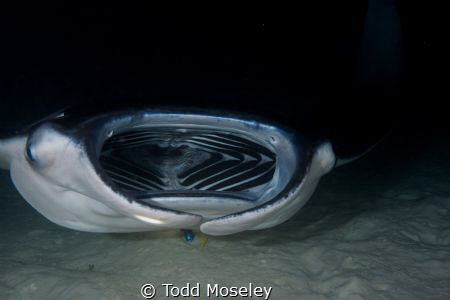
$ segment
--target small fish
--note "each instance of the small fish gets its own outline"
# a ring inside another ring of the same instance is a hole
[[[189,245],[191,245],[195,237],[193,231],[191,230],[182,230],[184,239]]]

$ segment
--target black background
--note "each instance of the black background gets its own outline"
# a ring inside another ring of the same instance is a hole
[[[5,8],[3,12],[1,35],[1,68],[0,95],[3,121],[23,126],[63,107],[74,104],[108,106],[110,102],[120,102],[131,105],[137,103],[153,105],[170,104],[230,109],[269,117],[302,131],[314,131],[346,142],[359,140],[365,143],[371,143],[393,127],[406,124],[415,127],[447,118],[440,105],[441,88],[445,81],[438,73],[440,63],[436,19],[432,12],[433,6],[402,1],[384,1],[393,5],[399,16],[401,34],[399,41],[401,73],[387,84],[383,80],[383,74],[379,74],[363,84],[358,84],[358,67],[370,65],[370,61],[361,62],[362,43],[369,3],[364,1],[345,1],[325,2],[317,1],[312,3],[297,3],[289,5],[260,4],[252,6],[224,3],[215,6],[169,3],[164,6],[151,4],[136,6],[121,4],[111,4],[94,7],[75,5],[43,6],[37,3]],[[379,19],[388,24],[391,20]]]

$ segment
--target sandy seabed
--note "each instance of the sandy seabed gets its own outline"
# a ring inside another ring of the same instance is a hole
[[[204,247],[196,243],[191,246],[185,243],[180,232],[157,232],[122,234],[101,234],[78,232],[60,227],[49,222],[22,199],[11,182],[7,172],[0,172],[0,299],[144,299],[140,288],[145,284],[152,284],[156,290],[155,299],[217,299],[215,295],[206,296],[207,283],[224,287],[272,287],[269,299],[450,299],[450,134],[445,132],[396,130],[381,143],[371,153],[357,161],[339,168],[323,178],[316,192],[306,206],[295,216],[284,224],[271,229],[220,237],[209,237]],[[166,297],[163,284],[172,284],[181,288],[189,283],[193,286],[200,283],[200,297]],[[253,299],[264,299],[253,294]]]

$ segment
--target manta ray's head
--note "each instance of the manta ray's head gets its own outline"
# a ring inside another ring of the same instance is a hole
[[[155,230],[170,228],[192,229],[199,228],[205,233],[218,235],[271,227],[285,221],[301,208],[311,195],[320,177],[331,169],[336,161],[329,142],[311,142],[300,135],[280,126],[260,120],[229,114],[177,111],[149,110],[128,110],[79,118],[68,113],[47,119],[33,126],[22,135],[0,141],[0,166],[11,170],[12,180],[23,197],[42,214],[57,224],[79,230],[98,232],[121,232]]]

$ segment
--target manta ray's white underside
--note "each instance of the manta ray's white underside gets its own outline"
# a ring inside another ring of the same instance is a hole
[[[12,179],[20,194],[40,213],[56,224],[77,230],[93,232],[127,232],[172,229],[198,229],[209,235],[224,235],[249,230],[268,228],[284,222],[296,213],[311,196],[321,176],[331,170],[336,161],[330,142],[312,143],[297,137],[274,125],[231,116],[223,117],[204,114],[149,111],[126,112],[93,116],[74,123],[65,122],[64,117],[42,121],[22,135],[0,141],[0,167],[10,170]]]

